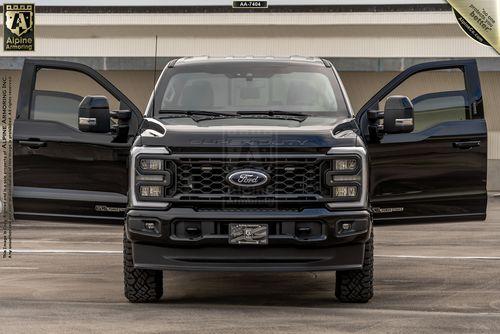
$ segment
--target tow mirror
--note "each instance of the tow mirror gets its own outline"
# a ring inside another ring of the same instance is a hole
[[[384,133],[394,134],[403,133],[408,133],[414,131],[414,110],[413,105],[409,98],[405,96],[389,96],[386,101],[383,116],[384,122],[383,129]]]
[[[111,131],[110,124],[110,113],[109,104],[107,98],[103,96],[85,96],[79,106],[78,125],[79,130],[83,132],[102,133],[108,133]]]

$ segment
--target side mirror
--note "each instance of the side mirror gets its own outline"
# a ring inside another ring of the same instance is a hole
[[[101,133],[110,133],[110,113],[109,104],[107,98],[103,96],[86,96],[79,105],[78,126],[80,131],[84,132]]]
[[[414,112],[413,105],[409,98],[405,96],[389,96],[386,101],[383,115],[384,123],[383,132],[391,134],[404,133],[408,133],[414,131]]]

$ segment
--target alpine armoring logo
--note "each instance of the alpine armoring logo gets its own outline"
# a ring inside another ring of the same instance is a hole
[[[262,186],[268,183],[270,177],[266,173],[258,171],[250,170],[239,170],[233,172],[229,174],[227,178],[228,182],[235,186],[242,187],[257,187]]]
[[[4,30],[4,51],[34,51],[34,36],[35,14],[35,4],[4,4],[3,8]]]

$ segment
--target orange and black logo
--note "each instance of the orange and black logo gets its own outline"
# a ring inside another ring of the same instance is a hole
[[[4,51],[34,51],[34,36],[35,14],[35,4],[4,4],[3,8],[4,30]]]

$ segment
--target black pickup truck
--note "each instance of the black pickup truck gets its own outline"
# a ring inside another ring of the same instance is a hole
[[[479,76],[475,60],[453,60],[420,64],[403,71],[379,91],[355,114],[332,62],[316,58],[235,58],[191,57],[170,61],[161,74],[144,113],[97,71],[81,64],[49,60],[26,60],[22,74],[14,133],[14,203],[16,215],[28,217],[111,219],[125,220],[124,245],[124,273],[125,295],[132,302],[156,302],[163,294],[163,270],[238,271],[336,271],[335,295],[342,302],[367,302],[373,296],[373,222],[422,223],[485,220],[487,197],[486,187],[487,134]],[[119,110],[110,110],[107,96],[38,89],[37,79],[42,69],[76,72],[89,78],[119,102]],[[416,74],[429,71],[460,71],[463,89],[431,92],[410,98],[393,92]]]

